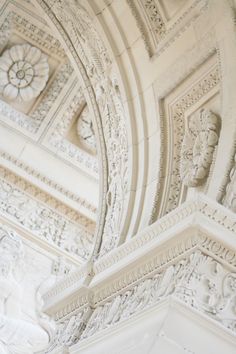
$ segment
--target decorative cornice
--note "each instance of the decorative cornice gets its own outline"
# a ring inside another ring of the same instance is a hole
[[[160,235],[174,227],[179,223],[198,212],[205,217],[224,227],[232,232],[236,232],[236,220],[234,214],[233,214],[220,205],[201,195],[198,199],[191,201],[187,201],[174,210],[163,217],[127,242],[116,249],[96,262],[94,266],[95,275],[102,272],[131,254],[147,244]]]
[[[63,294],[69,293],[75,283],[80,284],[79,289],[83,283],[83,279],[88,279],[89,274],[91,282],[88,288],[90,302],[94,306],[105,301],[116,294],[132,286],[137,282],[158,270],[162,270],[180,258],[198,249],[221,262],[232,268],[236,267],[236,257],[235,252],[229,249],[219,240],[219,236],[215,237],[214,233],[216,229],[222,233],[230,232],[230,238],[232,243],[232,233],[236,233],[236,216],[232,213],[220,205],[202,196],[197,199],[183,204],[175,210],[147,228],[131,240],[96,262],[88,268],[84,267],[81,271],[72,272],[67,278],[56,285],[45,295],[46,305],[50,303],[57,307],[55,300],[60,298],[61,304],[68,303],[63,298]],[[84,295],[80,300],[78,288],[77,293],[77,308],[84,305]],[[209,237],[209,228],[212,230]]]
[[[75,202],[79,205],[87,209],[93,213],[96,214],[97,210],[97,208],[89,203],[84,199],[79,196],[74,194],[60,185],[50,179],[23,162],[4,151],[0,151],[0,157],[3,159],[8,161],[12,163],[21,169],[28,174],[36,178],[50,187],[54,189],[58,192]]]
[[[232,268],[221,263],[214,258],[199,250],[195,250],[190,253],[185,255],[175,262],[170,264],[164,269],[160,269],[156,272],[130,288],[128,288],[103,304],[98,305],[89,319],[81,338],[83,340],[100,331],[120,323],[160,302],[170,296],[178,299],[187,306],[194,309],[203,314],[216,321],[235,334],[236,330],[235,323],[235,315],[232,308],[234,302],[236,287],[236,267]],[[235,252],[234,257],[236,258]]]
[[[228,304],[232,303],[236,289],[236,251],[234,236],[236,229],[236,216],[228,210],[207,198],[201,196],[195,200],[187,202],[154,224],[113,252],[113,256],[121,253],[122,257],[113,257],[111,265],[110,261],[112,253],[95,262],[94,269],[96,270],[98,263],[103,262],[103,274],[96,273],[88,286],[83,285],[84,272],[73,274],[73,281],[70,281],[71,285],[77,280],[79,287],[73,291],[63,288],[63,281],[47,293],[46,302],[52,304],[46,309],[57,319],[59,327],[73,316],[80,318],[84,325],[75,341],[70,346],[99,332],[116,325],[156,305],[166,298],[173,297],[189,308],[198,312],[219,323],[233,334],[236,330],[234,317],[233,313],[228,313]],[[82,315],[86,307],[90,309],[86,321]],[[60,291],[71,296],[61,296],[59,302],[55,303]],[[92,275],[92,268],[86,273]],[[206,295],[203,301],[202,292]]]

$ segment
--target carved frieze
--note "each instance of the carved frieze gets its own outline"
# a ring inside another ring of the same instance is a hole
[[[104,329],[112,326],[159,302],[170,295],[176,297],[188,305],[206,314],[221,323],[232,331],[236,331],[236,324],[234,310],[236,283],[236,272],[232,272],[225,266],[211,257],[197,250],[174,264],[169,266],[163,271],[139,283],[132,288],[116,296],[111,300],[97,307],[89,320],[81,339],[84,339]]]
[[[50,34],[50,29],[46,28],[44,22],[44,29],[42,29],[42,26],[36,26],[36,23],[29,19],[30,18],[23,17],[18,13],[12,10],[11,16],[12,28],[15,32],[19,34],[25,38],[30,42],[37,43],[46,53],[50,53],[50,55],[55,55],[61,59],[65,59],[66,55],[58,39]],[[17,2],[15,5],[17,6]],[[38,22],[38,17],[37,20]]]
[[[185,133],[181,149],[180,172],[181,179],[186,186],[191,187],[195,187],[203,184],[208,174],[212,161],[214,152],[218,141],[219,129],[219,119],[212,111],[202,108],[188,119],[187,118]]]
[[[87,319],[91,312],[90,308],[86,305],[80,312],[68,318],[57,323],[56,328],[56,333],[49,345],[49,346],[45,354],[50,353],[57,347],[69,347],[78,342],[85,328]]]
[[[71,320],[77,327],[81,324],[83,329],[72,345],[68,340],[67,346],[73,345],[139,314],[148,309],[154,308],[160,303],[169,299],[177,301],[220,324],[232,333],[236,333],[236,323],[235,319],[236,253],[216,236],[205,231],[204,224],[207,230],[212,226],[212,230],[216,230],[212,223],[217,223],[218,227],[222,229],[222,234],[231,230],[228,241],[232,244],[235,230],[235,219],[232,213],[218,204],[203,197],[191,202],[187,202],[142,232],[137,237],[118,248],[115,252],[111,253],[96,261],[92,268],[95,272],[93,286],[82,291],[78,291],[78,296],[64,303],[60,309],[52,310],[59,327],[63,325],[67,326],[71,317],[76,316],[80,321]],[[69,288],[80,281],[86,274],[79,272],[75,272],[66,279],[57,284],[45,295],[45,300],[49,305],[49,309],[53,298],[57,299],[59,294],[68,293]],[[135,255],[131,264],[131,252],[137,250],[142,257],[138,263]],[[98,264],[103,262],[104,273],[100,278]],[[87,317],[82,317],[86,306],[90,309]],[[111,266],[113,277],[106,272]],[[195,220],[195,226],[189,225],[189,220]],[[57,340],[59,348],[64,345]],[[91,274],[91,269],[87,269],[87,273]],[[181,230],[177,235],[175,229]],[[164,243],[165,235],[169,235]],[[123,271],[119,272],[123,263]],[[173,230],[171,234],[166,230]],[[150,249],[146,246],[150,244]],[[128,261],[124,261],[126,256]]]
[[[30,197],[19,189],[13,186],[9,183],[1,179],[0,180],[0,210],[2,214],[36,235],[42,239],[59,247],[66,251],[78,256],[84,260],[89,256],[93,242],[93,234],[73,222],[68,220],[64,217],[48,207]]]
[[[81,72],[87,87],[92,83],[93,90],[88,92],[93,107],[99,134],[100,144],[104,144],[104,139],[106,148],[102,150],[104,155],[101,160],[105,162],[103,166],[103,175],[106,180],[104,185],[108,185],[107,191],[104,191],[103,207],[101,208],[105,213],[105,225],[103,231],[100,229],[100,234],[99,243],[101,240],[101,234],[103,234],[102,245],[100,249],[100,255],[104,254],[112,249],[119,241],[121,222],[124,210],[125,193],[127,189],[128,181],[128,147],[125,117],[118,81],[112,73],[112,63],[107,50],[87,11],[77,2],[73,0],[64,0],[60,2],[49,1],[50,11],[42,0],[37,0],[40,5],[45,9],[65,40],[68,47],[73,53],[76,64]],[[95,99],[100,111],[97,111],[97,107],[94,103]],[[61,22],[59,27],[55,17]],[[100,246],[98,242],[96,249]],[[84,67],[86,70],[86,75],[84,72]],[[99,223],[103,225],[104,221]]]
[[[34,199],[45,204],[49,207],[53,209],[57,212],[62,213],[67,219],[80,224],[84,226],[87,230],[94,231],[95,225],[94,221],[88,218],[79,212],[74,209],[70,208],[69,206],[43,191],[12,172],[5,168],[0,166],[0,179],[4,180]],[[61,186],[41,175],[36,171],[22,164],[21,164],[19,160],[13,160],[16,165],[18,164],[33,176],[38,178],[49,186],[61,192],[65,196],[73,200],[77,203],[79,207],[83,207],[89,210],[92,213],[96,215],[97,209],[86,200],[68,191],[63,189]],[[0,153],[1,157],[5,157],[5,154]],[[10,159],[9,155],[5,158]]]

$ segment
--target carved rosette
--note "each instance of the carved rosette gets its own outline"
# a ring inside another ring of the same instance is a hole
[[[208,174],[213,158],[213,153],[218,142],[219,130],[219,119],[214,113],[207,109],[203,108],[191,116],[188,121],[182,145],[180,165],[180,175],[183,182],[187,187],[196,187],[203,184]]]
[[[46,54],[45,56],[38,48],[26,44],[21,45],[16,45],[5,51],[4,52],[0,59],[0,91],[4,97],[11,100],[28,101],[38,96],[45,86],[48,80],[49,74],[49,67]]]

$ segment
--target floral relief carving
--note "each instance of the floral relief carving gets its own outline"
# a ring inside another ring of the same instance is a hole
[[[87,231],[78,224],[70,221],[58,213],[29,197],[17,188],[3,180],[0,180],[0,210],[2,214],[13,220],[13,221],[31,231],[42,239],[71,253],[80,257],[84,260],[87,259],[90,254],[93,243],[93,233]]]
[[[171,105],[169,109],[171,113],[171,123],[173,126],[173,142],[172,149],[173,153],[172,160],[171,165],[172,163],[169,185],[165,187],[166,195],[168,195],[167,201],[165,203],[162,207],[162,214],[168,213],[177,207],[179,203],[182,179],[180,174],[180,170],[181,152],[184,136],[184,117],[187,110],[195,104],[203,97],[219,84],[220,79],[218,66],[214,66],[212,70],[209,72],[202,78],[198,81],[182,96],[175,102]],[[163,121],[163,127],[162,136],[163,144],[166,145],[166,140],[164,140],[164,132],[168,131],[166,127],[167,121],[167,116]]]
[[[100,209],[104,211],[105,222],[100,256],[110,251],[119,241],[121,222],[124,210],[125,197],[125,193],[128,183],[128,145],[124,109],[121,98],[120,89],[116,78],[112,73],[112,63],[107,50],[89,15],[85,9],[74,0],[64,0],[60,2],[49,1],[50,12],[42,0],[37,0],[40,4],[50,15],[53,20],[54,15],[63,26],[65,31],[70,34],[70,40],[74,42],[73,50],[67,37],[67,43],[75,55],[75,47],[79,58],[77,65],[81,68],[80,60],[86,70],[86,81],[88,76],[93,88],[92,95],[90,92],[90,98],[93,105],[97,124],[102,126],[103,134],[100,134],[100,142],[102,145],[105,139],[105,148],[108,153],[102,160],[106,162],[103,166],[103,172],[108,186],[104,196],[107,195],[103,200],[104,207]],[[95,98],[99,109],[99,112],[94,104]],[[98,249],[100,244],[96,244]],[[103,225],[104,221],[99,224]],[[65,39],[65,32],[63,36]]]
[[[188,120],[181,150],[180,173],[181,178],[184,184],[189,187],[195,187],[201,185],[205,180],[208,174],[212,161],[215,148],[218,142],[219,130],[219,119],[212,111],[202,108],[201,110],[190,116]]]
[[[2,179],[19,189],[24,193],[31,196],[36,199],[40,202],[47,203],[48,206],[57,211],[62,212],[67,218],[80,224],[85,226],[88,230],[94,230],[95,225],[94,221],[93,221],[77,211],[69,207],[65,204],[39,189],[31,184],[27,182],[22,178],[6,169],[4,167],[0,167],[0,179]],[[51,180],[46,178],[44,175],[40,175],[37,171],[28,167],[27,165],[23,165],[24,170],[35,176],[51,187],[56,189],[69,198],[75,201],[80,206],[84,207],[94,214],[96,214],[97,210],[96,208],[84,199],[68,191],[61,186],[57,184]],[[1,157],[11,161],[10,155],[5,156],[5,153],[0,154]],[[13,159],[13,162],[17,165],[22,167],[21,161]]]
[[[46,55],[42,53],[39,49],[28,44],[21,45],[16,45],[4,51],[4,52],[0,59],[0,87],[3,97],[7,98],[11,100],[17,99],[20,101],[28,101],[38,96],[46,85],[49,75],[49,67]]]
[[[231,271],[225,266],[211,257],[198,250],[189,255],[150,278],[145,279],[130,289],[118,295],[104,304],[97,307],[94,311],[88,322],[85,330],[82,335],[81,339],[84,339],[102,330],[120,322],[153,305],[170,295],[179,299],[188,305],[208,315],[231,330],[236,331],[235,309],[236,295],[236,273]]]
[[[56,333],[49,345],[49,346],[45,354],[50,353],[56,348],[59,347],[68,347],[78,342],[85,327],[85,322],[90,313],[90,309],[86,306],[80,312],[75,315],[74,315],[67,319],[60,321],[58,321],[56,329]]]

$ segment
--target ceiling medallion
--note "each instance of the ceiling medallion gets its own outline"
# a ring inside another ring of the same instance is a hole
[[[49,74],[49,67],[46,55],[41,52],[38,48],[26,44],[21,45],[16,45],[7,50],[6,49],[0,59],[0,91],[4,97],[11,100],[28,101],[38,96],[45,86],[48,80]]]

